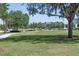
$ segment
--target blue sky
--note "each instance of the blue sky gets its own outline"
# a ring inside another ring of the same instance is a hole
[[[67,20],[65,19],[53,16],[54,17],[48,17],[47,15],[43,15],[37,14],[38,15],[30,16],[30,18],[29,23],[36,22],[56,22],[57,21],[67,23]],[[20,10],[24,13],[28,13],[28,12],[25,5],[22,5],[18,3],[17,4],[13,3],[10,3],[10,6],[8,8],[10,9],[8,11],[14,10],[12,11]],[[0,23],[3,23],[1,21],[0,19]]]

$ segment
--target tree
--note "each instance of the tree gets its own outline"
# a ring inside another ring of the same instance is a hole
[[[11,26],[14,30],[18,30],[18,28],[24,28],[28,25],[29,21],[29,16],[27,14],[23,14],[21,11],[17,10],[18,11],[13,11],[9,12],[9,22],[10,28]]]
[[[38,24],[33,22],[34,23],[29,24],[29,27],[34,29],[38,27]]]
[[[64,23],[60,22],[49,22],[45,23],[47,22],[42,23],[40,22],[36,23],[32,22],[34,23],[29,24],[29,28],[34,28],[32,29],[38,28],[39,30],[43,29],[47,29],[50,30],[56,28],[60,29],[63,28],[64,28]]]
[[[28,7],[27,8],[29,12],[29,14],[33,15],[37,13],[41,14],[45,14],[49,16],[56,16],[66,18],[68,21],[68,38],[72,38],[73,36],[72,37],[73,32],[72,29],[73,29],[72,25],[73,23],[72,22],[75,17],[76,14],[79,9],[79,4],[77,3],[58,3],[60,4],[54,3],[47,3],[39,4],[41,3],[34,4],[36,3],[30,3],[32,4],[27,4]]]
[[[21,24],[23,25],[20,25],[24,28],[27,28],[29,21],[29,16],[26,14],[28,13],[22,15]]]
[[[0,3],[0,18],[3,20],[4,24],[3,22],[4,26],[4,32],[8,31],[7,30],[7,24],[8,12],[7,13],[8,7],[6,7],[10,5],[5,3]]]
[[[64,28],[64,23],[60,22],[59,23],[59,28]]]
[[[9,23],[10,27],[14,29],[14,30],[18,30],[18,28],[25,28],[28,24],[29,20],[29,16],[27,14],[23,14],[21,11],[17,10],[18,11],[13,11],[9,12]]]

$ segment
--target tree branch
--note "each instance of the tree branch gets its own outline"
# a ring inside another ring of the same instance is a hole
[[[50,14],[50,16],[56,16],[64,18],[68,18],[65,16],[53,14]],[[47,15],[47,14],[46,13],[46,15]]]

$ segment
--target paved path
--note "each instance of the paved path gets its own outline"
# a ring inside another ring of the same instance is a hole
[[[12,35],[12,33],[10,33],[6,34],[0,35],[0,39],[6,38]]]

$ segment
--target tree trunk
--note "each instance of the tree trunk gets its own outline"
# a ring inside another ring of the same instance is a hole
[[[3,25],[4,27],[3,28],[5,34],[7,31],[8,30],[6,21],[3,20]]]
[[[68,21],[68,38],[71,39],[72,39],[73,35],[73,25],[72,21]]]

